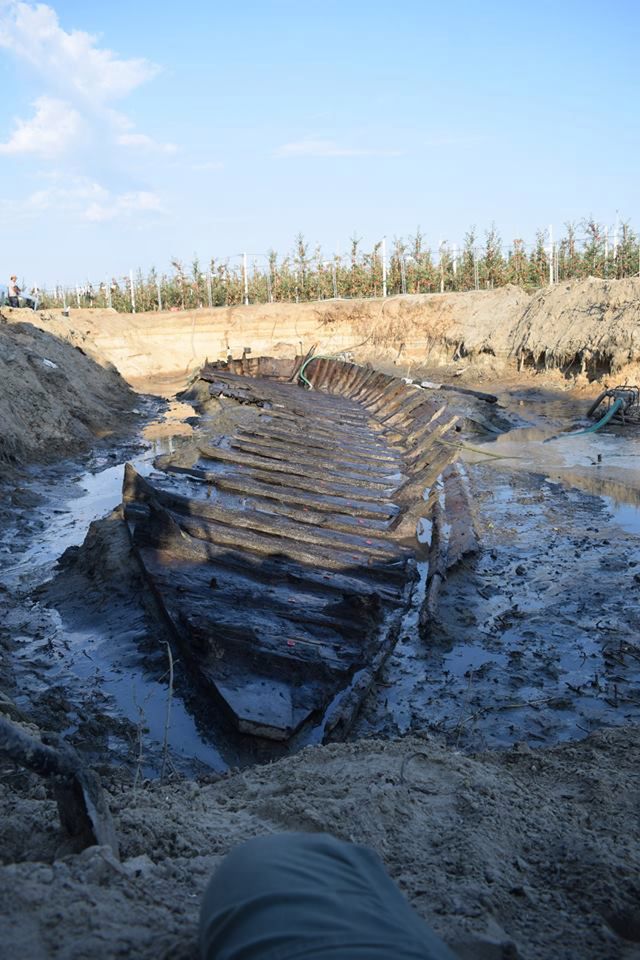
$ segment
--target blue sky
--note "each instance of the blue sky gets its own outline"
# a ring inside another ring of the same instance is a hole
[[[639,3],[625,0],[521,4],[510,2],[422,2],[249,0],[239,5],[194,1],[183,7],[158,0],[31,3],[0,0],[0,79],[3,109],[0,121],[0,280],[14,271],[34,285],[96,281],[140,267],[166,269],[172,256],[185,260],[290,249],[298,231],[328,254],[346,251],[354,231],[368,247],[382,237],[407,236],[420,226],[430,246],[461,243],[466,229],[475,224],[481,236],[493,220],[506,243],[516,237],[532,243],[536,229],[590,216],[611,225],[619,214],[640,228],[638,90]]]

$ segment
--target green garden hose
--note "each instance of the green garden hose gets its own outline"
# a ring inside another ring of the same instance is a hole
[[[602,418],[594,424],[583,430],[558,435],[551,437],[544,441],[545,443],[555,439],[568,438],[587,435],[595,432],[608,423],[624,404],[624,400],[618,397]]]
[[[305,360],[301,367],[298,375],[300,380],[307,385],[310,390],[314,389],[312,383],[304,376],[304,371],[311,362],[318,359],[324,359],[331,360],[340,358],[336,355],[332,356],[328,355],[315,355]]]

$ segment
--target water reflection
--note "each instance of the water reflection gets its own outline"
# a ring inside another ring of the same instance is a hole
[[[469,463],[484,462],[498,470],[524,471],[543,475],[551,481],[601,497],[621,527],[631,533],[640,533],[640,432],[633,427],[619,428],[605,432],[573,437],[571,433],[561,434],[550,428],[531,427],[511,431],[484,443],[476,441],[473,450],[463,446],[462,456]],[[553,443],[545,443],[550,437],[558,437]],[[501,459],[494,459],[497,453]]]

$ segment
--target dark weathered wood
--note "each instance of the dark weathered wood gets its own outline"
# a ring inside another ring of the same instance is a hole
[[[287,586],[292,590],[336,597],[367,595],[376,592],[388,606],[402,605],[404,591],[396,584],[371,584],[364,571],[329,571],[296,563],[281,555],[260,557],[184,536],[177,525],[160,533],[156,522],[152,531],[137,519],[129,517],[132,528],[132,540],[136,552],[150,551],[149,556],[158,556],[166,567],[177,570],[195,569],[199,564],[203,570],[211,569],[211,578],[217,579],[220,571],[232,571],[246,581],[248,594],[253,595],[253,581],[264,582],[272,587]]]
[[[297,383],[299,379],[299,374],[301,369],[305,362],[315,354],[317,349],[317,343],[314,343],[304,356],[297,356],[295,359],[294,367],[289,378],[289,382]]]
[[[353,461],[365,465],[371,464],[397,465],[402,462],[400,455],[386,444],[383,438],[377,437],[368,444],[360,444],[355,440],[347,446],[344,442],[335,442],[324,437],[316,439],[312,431],[306,432],[302,429],[294,432],[281,429],[262,420],[263,431],[240,426],[237,437],[250,437],[252,442],[269,445],[278,443],[288,445],[293,449],[301,448],[330,454],[339,453],[343,458],[345,463]]]
[[[262,453],[252,454],[233,449],[227,449],[201,445],[197,448],[204,459],[227,463],[246,468],[254,468],[258,471],[265,471],[285,474],[290,477],[299,477],[322,480],[330,473],[332,477],[338,478],[351,486],[388,489],[393,485],[395,474],[381,474],[379,470],[363,472],[343,467],[340,462],[325,455],[324,463],[320,465],[319,458],[308,457],[306,461],[292,457],[288,459],[266,456]]]
[[[431,625],[435,618],[440,589],[446,577],[447,567],[447,546],[444,509],[440,501],[436,500],[433,507],[432,516],[432,528],[430,548],[428,557],[429,563],[426,592],[419,616],[419,629],[422,637],[426,638]]]
[[[416,409],[432,402],[430,399],[425,398],[424,391],[416,390],[410,392],[401,392],[393,402],[388,403],[379,418],[381,423],[387,426],[392,426],[400,422],[409,422],[413,419],[412,415]]]
[[[286,365],[246,356],[242,361],[211,365],[201,374],[213,394],[257,405],[257,416],[217,442],[203,440],[155,462],[170,478],[169,486],[143,479],[127,467],[124,489],[125,511],[135,551],[162,614],[186,654],[241,733],[287,741],[303,725],[317,725],[324,739],[345,734],[376,674],[395,643],[415,575],[415,524],[435,503],[422,497],[455,457],[455,445],[445,442],[456,420],[430,391],[422,391],[388,375],[341,360],[315,358],[304,368],[313,389],[302,388],[298,375],[305,357]],[[179,477],[190,477],[192,496],[180,493]],[[432,579],[439,576],[436,554]]]
[[[326,463],[331,462],[333,471],[343,476],[367,479],[372,476],[382,477],[386,480],[393,481],[397,477],[401,464],[399,460],[395,462],[391,460],[370,462],[362,459],[346,459],[341,448],[335,448],[331,451],[327,450],[326,446],[317,448],[312,451],[302,445],[298,448],[289,443],[265,439],[261,444],[241,436],[230,439],[229,449],[255,455],[270,460],[276,460],[289,465]]]
[[[118,844],[112,818],[99,779],[93,771],[83,766],[74,750],[68,744],[61,742],[57,749],[34,738],[8,719],[0,716],[0,752],[18,764],[51,781],[66,842],[67,852],[77,852],[96,844],[109,846],[117,858]]]
[[[464,395],[468,395],[486,402],[490,404],[497,404],[498,400],[497,396],[484,392],[458,386],[451,384],[441,384],[439,389],[448,392],[452,392]]]
[[[269,484],[261,482],[252,477],[228,473],[219,474],[197,467],[185,467],[177,465],[167,464],[165,468],[169,473],[180,474],[213,486],[236,493],[274,499],[279,502],[284,501],[289,504],[296,504],[327,512],[343,512],[353,516],[365,518],[389,518],[395,516],[399,509],[396,504],[390,501],[363,501],[353,496],[324,494],[319,497],[298,489],[289,488],[285,490]]]
[[[390,500],[395,488],[393,485],[361,486],[351,483],[333,482],[329,479],[308,478],[297,474],[284,474],[280,472],[245,468],[240,464],[232,463],[223,471],[208,470],[206,460],[202,459],[199,466],[179,469],[221,487],[234,483],[241,484],[245,481],[257,481],[265,487],[277,488],[275,495],[280,499],[287,500],[289,496],[301,491],[315,492],[332,498],[332,502],[338,497],[353,501],[370,502],[375,511],[377,506]]]
[[[378,535],[374,538],[361,535],[354,532],[336,532],[324,527],[308,526],[301,528],[300,524],[279,516],[273,516],[246,508],[231,515],[226,509],[208,501],[181,496],[170,491],[156,488],[137,474],[131,466],[126,465],[123,495],[125,506],[129,503],[156,502],[170,511],[185,518],[185,523],[196,523],[199,519],[213,522],[202,529],[209,530],[216,543],[227,542],[215,534],[223,526],[228,526],[231,533],[241,528],[279,538],[289,538],[295,541],[330,547],[336,550],[351,550],[375,558],[397,560],[401,555],[397,547]]]
[[[449,464],[442,474],[445,494],[445,510],[448,527],[447,560],[447,569],[450,569],[460,562],[464,557],[477,552],[479,548],[479,539],[474,521],[469,492],[465,477],[460,466],[456,464]]]
[[[432,536],[429,554],[429,568],[426,593],[419,616],[419,630],[422,637],[427,638],[436,614],[439,593],[449,571],[465,557],[478,551],[479,542],[473,519],[469,494],[459,467],[449,463],[441,472],[441,489],[437,490],[431,515],[432,523]]]
[[[373,555],[345,542],[341,547],[315,543],[307,539],[297,539],[281,534],[263,534],[254,527],[232,526],[203,518],[185,516],[174,514],[173,518],[184,532],[195,538],[214,543],[219,546],[234,546],[261,555],[282,554],[300,563],[314,565],[321,563],[326,570],[349,570],[357,572],[359,568],[366,568],[366,575],[373,580],[404,581],[406,557],[398,551],[390,552],[383,557]]]

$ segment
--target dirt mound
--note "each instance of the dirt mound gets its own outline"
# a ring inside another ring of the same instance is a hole
[[[305,352],[315,344],[319,353],[332,354],[350,350],[357,361],[382,360],[406,365],[445,362],[461,356],[488,356],[506,359],[508,334],[530,300],[518,287],[460,294],[416,295],[374,300],[323,301],[297,304],[278,303],[176,312],[123,315],[112,311],[72,310],[67,318],[60,312],[42,313],[37,321],[43,328],[79,346],[100,362],[112,362],[129,382],[150,392],[168,393],[180,389],[205,360],[226,359],[229,354],[239,358],[247,347],[253,355],[291,356]]]
[[[557,285],[540,290],[531,300],[509,335],[509,353],[523,364],[544,369],[562,367],[571,375],[586,374],[592,381],[610,374],[619,374],[622,369],[640,361],[640,280],[635,278],[611,281],[590,278],[585,281]]]
[[[325,309],[323,319],[325,323],[348,318],[355,332],[365,338],[364,348],[374,354],[389,351],[400,360],[411,360],[431,364],[486,355],[506,360],[509,352],[509,333],[529,303],[529,296],[518,287],[508,287],[479,292],[403,296],[375,302],[375,310],[367,309],[368,301],[357,301],[352,304],[336,304],[335,314],[332,308]]]
[[[402,296],[368,300],[334,300],[295,304],[277,303],[191,311],[126,315],[104,310],[72,310],[67,318],[59,312],[43,313],[35,323],[78,346],[99,362],[110,362],[136,387],[166,395],[181,388],[206,359],[225,359],[230,354],[238,358],[246,348],[254,355],[292,356],[315,346],[320,354],[352,352],[356,360],[395,365],[404,373],[451,364],[462,370],[502,374],[517,362],[537,370],[561,369],[571,378],[582,374],[592,381],[640,362],[640,279],[606,281],[591,279],[544,288],[532,297],[514,286],[485,291]]]
[[[68,454],[91,443],[97,438],[121,429],[134,405],[135,395],[114,368],[100,365],[70,343],[34,325],[42,321],[30,311],[20,310],[0,314],[0,418],[3,427],[0,437],[0,462],[16,462],[34,458],[47,459],[61,453]]]
[[[113,780],[109,788],[122,850],[122,864],[99,846],[54,863],[56,808],[39,783],[28,780],[17,793],[3,787],[10,854],[21,861],[0,868],[0,908],[5,919],[4,956],[114,959],[118,956],[194,958],[194,935],[199,899],[211,871],[231,848],[248,837],[285,830],[323,831],[375,848],[413,905],[463,957],[516,957],[540,960],[631,958],[638,934],[639,809],[637,799],[640,753],[636,731],[607,731],[582,742],[542,751],[519,749],[469,758],[443,749],[435,741],[411,738],[393,742],[371,741],[307,749],[295,757],[208,783],[149,784],[137,791]]]

